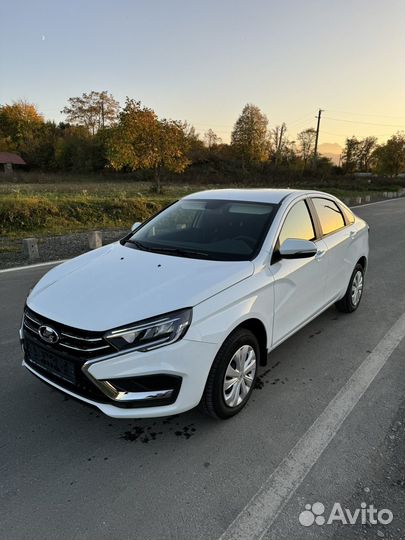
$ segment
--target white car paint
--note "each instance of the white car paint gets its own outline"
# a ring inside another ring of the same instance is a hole
[[[50,271],[39,283],[30,296],[29,307],[40,315],[72,327],[95,331],[105,331],[109,329],[178,309],[193,306],[244,279],[253,274],[254,266],[251,261],[238,261],[226,262],[174,257],[161,254],[129,249],[118,242],[78,257]],[[80,291],[80,294],[66,294],[67,291]],[[82,306],[91,306],[91,309],[82,309]]]
[[[51,270],[36,285],[27,300],[27,306],[36,313],[62,324],[85,330],[103,331],[190,306],[193,310],[191,325],[181,340],[163,347],[145,352],[126,350],[89,361],[88,374],[96,380],[100,380],[156,374],[176,375],[182,378],[181,389],[175,402],[169,405],[137,408],[121,408],[112,402],[102,403],[80,396],[51,380],[46,381],[78,398],[91,403],[110,416],[139,418],[164,416],[185,411],[197,405],[201,398],[212,363],[223,342],[236,327],[250,319],[258,320],[265,330],[266,338],[263,347],[267,353],[344,295],[353,269],[361,257],[368,258],[368,225],[356,216],[355,222],[332,234],[315,241],[319,252],[312,258],[271,260],[281,227],[291,207],[299,201],[315,195],[328,198],[342,205],[335,197],[318,191],[270,190],[215,190],[189,195],[187,199],[216,199],[279,203],[279,208],[258,254],[252,261],[216,261],[186,258],[129,249],[118,243],[104,247],[71,260]],[[26,364],[27,368],[41,378],[46,378]]]

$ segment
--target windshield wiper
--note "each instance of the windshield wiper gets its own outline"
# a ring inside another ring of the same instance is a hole
[[[178,256],[192,257],[194,256],[202,258],[207,258],[210,254],[196,250],[191,250],[179,248],[160,246],[147,246],[141,242],[131,239],[125,242],[133,245],[137,248],[145,251],[158,253],[171,254]]]
[[[151,251],[159,252],[160,253],[171,254],[179,256],[191,257],[195,256],[201,258],[206,258],[210,255],[201,251],[170,247],[161,247],[157,247],[151,248]]]
[[[154,251],[153,249],[148,247],[142,243],[136,240],[130,239],[131,240],[126,240],[125,243],[126,244],[128,243],[133,245],[137,248],[141,250],[148,251]]]

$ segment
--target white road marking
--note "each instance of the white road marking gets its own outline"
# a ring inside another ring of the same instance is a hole
[[[400,196],[396,197],[384,200],[368,203],[367,203],[349,207],[351,208],[358,208],[385,203],[396,201],[403,199],[404,199],[404,196]]]
[[[307,475],[334,437],[344,421],[359,401],[405,335],[405,312],[401,316],[362,363],[350,378],[280,464],[265,481],[254,496],[221,536],[219,540],[259,540],[263,537],[276,519],[280,512],[301,484]]]
[[[36,264],[17,267],[0,270],[0,273],[4,273],[16,271],[29,269],[43,267],[51,265],[57,265],[69,259],[64,259],[62,260],[50,261]]]

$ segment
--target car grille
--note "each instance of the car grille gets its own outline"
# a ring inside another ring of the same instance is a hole
[[[24,312],[23,323],[23,331],[25,358],[26,363],[38,373],[44,376],[48,380],[56,383],[64,388],[89,399],[104,402],[110,401],[87,377],[81,369],[84,363],[88,360],[113,353],[117,350],[103,338],[103,333],[84,331],[55,322],[36,313],[27,307]],[[56,343],[47,343],[41,337],[38,329],[42,326],[49,326],[57,332],[60,340]]]
[[[45,345],[36,337],[24,329],[24,357],[26,364],[30,367],[37,373],[45,377],[47,381],[51,381],[68,390],[83,397],[100,402],[108,402],[110,401],[87,377],[81,369],[84,363],[84,360],[72,357],[71,355],[52,350],[49,345]]]
[[[181,384],[181,377],[157,375],[118,379],[111,379],[111,383],[116,384],[120,390],[138,392],[158,390],[164,388],[172,388],[173,392],[170,397],[157,401],[145,400],[134,402],[127,402],[111,401],[86,375],[82,369],[84,363],[90,359],[100,357],[118,351],[105,340],[102,332],[92,332],[80,330],[57,323],[38,314],[26,307],[24,312],[23,329],[24,358],[26,363],[36,373],[45,377],[47,383],[52,382],[74,394],[102,403],[111,403],[120,408],[166,405],[174,402],[178,395]],[[44,341],[39,330],[41,326],[48,326],[57,332],[59,339],[57,343],[49,343]]]
[[[34,312],[26,307],[23,321],[24,329],[36,337],[40,338],[39,329],[42,326],[49,326],[57,332],[60,340],[56,343],[48,343],[45,345],[55,352],[59,351],[64,353],[69,352],[71,356],[86,360],[115,352],[117,350],[103,338],[103,332],[93,332],[85,331],[66,326],[48,319]]]

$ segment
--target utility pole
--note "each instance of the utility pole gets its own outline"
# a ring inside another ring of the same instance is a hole
[[[313,165],[314,163],[314,168],[316,168],[318,153],[317,151],[318,147],[318,142],[320,126],[321,115],[323,111],[322,109],[319,109],[317,117],[317,122],[316,135],[314,153],[314,158]]]
[[[283,137],[286,130],[286,124],[283,122],[280,128],[279,136],[278,141],[276,153],[276,165],[278,165],[278,163],[280,156],[282,147]]]
[[[104,124],[105,122],[104,113],[104,101],[101,101],[101,126],[103,130],[105,126]]]

